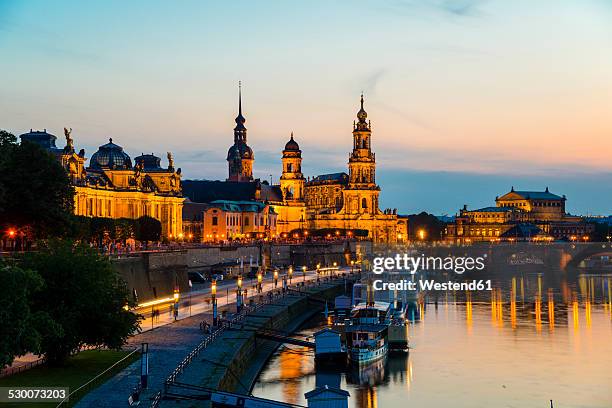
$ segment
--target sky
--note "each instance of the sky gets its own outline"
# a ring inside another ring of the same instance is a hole
[[[362,91],[372,124],[382,208],[396,208],[403,214],[426,211],[438,214],[454,214],[465,204],[472,208],[494,205],[494,198],[514,188],[522,190],[549,190],[568,196],[567,209],[574,214],[612,214],[612,0],[510,0],[246,1],[107,1],[103,2],[0,0],[0,127],[16,134],[44,128],[58,136],[58,144],[63,146],[62,127],[72,127],[76,148],[85,148],[88,157],[111,137],[133,157],[151,151],[164,159],[171,150],[186,179],[223,179],[227,177],[226,153],[233,141],[239,79],[243,84],[243,105],[249,144],[255,152],[254,176],[276,182],[281,172],[280,154],[292,130],[303,152],[303,168],[306,176],[347,170],[348,153],[352,147],[352,128]]]

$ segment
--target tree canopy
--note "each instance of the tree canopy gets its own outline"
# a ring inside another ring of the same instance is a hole
[[[27,233],[29,239],[45,238],[49,236],[56,236],[65,234],[68,230],[73,212],[74,200],[74,190],[64,169],[52,155],[39,146],[33,143],[25,142],[18,144],[15,136],[5,131],[0,131],[0,227],[4,231],[10,228]]]
[[[23,267],[37,272],[45,283],[30,300],[30,307],[33,312],[46,312],[58,328],[45,326],[39,328],[41,338],[40,349],[46,356],[50,362],[61,362],[72,353],[84,345],[102,345],[112,348],[119,348],[124,344],[127,338],[138,326],[138,316],[124,308],[130,304],[129,291],[117,272],[113,268],[109,260],[87,246],[67,240],[48,240],[40,252],[26,254],[23,259]]]
[[[30,308],[30,302],[34,294],[42,288],[43,280],[35,271],[21,269],[20,267],[5,262],[0,259],[0,278],[4,289],[0,293],[0,344],[0,368],[10,364],[15,357],[31,352],[36,354],[40,353],[41,337],[37,328],[44,326],[51,327],[52,325],[46,312],[32,312]]]

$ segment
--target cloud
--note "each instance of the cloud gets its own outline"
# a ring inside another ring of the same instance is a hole
[[[372,97],[376,95],[377,87],[383,77],[387,74],[388,70],[386,68],[382,68],[374,71],[367,75],[361,82],[365,88],[364,89],[364,93],[365,91],[367,96],[372,96]]]

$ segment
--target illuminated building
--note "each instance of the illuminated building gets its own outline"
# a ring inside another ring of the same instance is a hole
[[[134,167],[128,154],[123,151],[122,147],[112,142],[100,146],[98,151],[92,155],[89,166],[85,169],[85,153],[83,149],[76,153],[70,129],[64,129],[67,144],[63,149],[57,148],[55,142],[57,137],[45,131],[31,131],[20,136],[21,140],[37,143],[55,156],[67,172],[75,191],[75,214],[92,217],[123,218],[135,219],[146,215],[158,219],[162,226],[162,236],[175,236],[182,232],[182,213],[183,199],[181,191],[181,169],[174,170],[172,155],[168,153],[168,168],[162,168],[160,158],[151,154],[136,157]]]
[[[204,221],[203,213],[197,207],[200,203],[210,204],[216,200],[247,202],[259,202],[270,206],[276,215],[276,225],[273,233],[271,228],[265,235],[270,237],[299,230],[313,230],[332,229],[346,231],[364,230],[370,239],[379,242],[396,242],[407,238],[407,220],[397,216],[396,210],[379,210],[380,187],[375,183],[375,156],[371,148],[371,127],[364,109],[362,96],[360,109],[353,127],[353,149],[349,157],[349,173],[337,173],[317,176],[307,181],[302,172],[302,152],[292,133],[282,152],[282,168],[279,183],[275,185],[253,178],[254,153],[247,143],[246,120],[242,112],[241,90],[239,92],[238,115],[235,120],[234,141],[228,152],[228,177],[226,181],[186,180],[183,184],[183,194],[190,199],[184,205],[195,208],[186,210],[184,219],[191,231],[207,229],[193,224]],[[203,232],[204,239],[209,234]]]
[[[204,242],[216,242],[228,239],[263,238],[276,235],[277,214],[270,205],[255,201],[237,201],[217,200],[210,203],[187,203],[183,214],[184,218],[184,230],[186,235],[191,234],[194,240]]]
[[[568,240],[588,239],[588,235],[593,232],[593,226],[584,222],[581,217],[570,215],[565,212],[566,197],[551,193],[547,187],[544,191],[515,191],[512,186],[511,191],[500,197],[496,197],[496,206],[470,210],[465,205],[453,223],[447,225],[446,238],[457,243],[485,241],[518,241],[563,239]]]
[[[357,114],[357,121],[353,125],[353,148],[348,161],[349,173],[338,173],[319,176],[306,183],[306,191],[305,198],[307,205],[309,228],[316,229],[327,229],[364,230],[368,231],[368,237],[377,242],[395,242],[400,241],[407,236],[407,220],[398,217],[396,210],[379,210],[379,203],[380,188],[375,181],[375,156],[371,148],[371,123],[367,119],[367,114],[364,108],[363,94],[360,109]]]

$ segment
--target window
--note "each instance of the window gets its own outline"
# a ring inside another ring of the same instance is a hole
[[[362,208],[367,209],[367,200],[366,198],[362,198]]]
[[[292,172],[293,170],[293,168],[292,163],[288,163],[287,166],[287,172]]]
[[[246,217],[244,219],[244,226],[249,226],[249,219],[250,218]]]
[[[218,218],[217,216],[213,216],[212,219],[212,224],[213,226],[217,226],[218,224]]]

